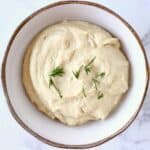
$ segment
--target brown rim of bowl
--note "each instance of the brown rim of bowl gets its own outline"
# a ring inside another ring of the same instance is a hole
[[[94,147],[100,145],[109,140],[115,137],[121,133],[126,129],[129,127],[129,126],[135,119],[140,110],[145,98],[147,89],[148,89],[149,77],[149,73],[148,62],[144,48],[140,39],[138,35],[130,25],[126,21],[113,11],[110,9],[100,4],[92,2],[84,1],[59,1],[61,2],[56,2],[46,6],[36,11],[26,18],[17,28],[14,32],[9,42],[5,52],[2,64],[1,77],[4,94],[5,94],[9,108],[10,111],[15,120],[27,131],[35,137],[45,143],[56,147],[70,149],[84,149]],[[146,85],[141,102],[141,103],[138,109],[130,119],[123,127],[113,134],[108,137],[103,139],[104,140],[96,141],[96,142],[83,145],[68,145],[55,142],[47,139],[41,136],[26,125],[19,117],[16,113],[10,101],[7,89],[5,74],[5,68],[7,60],[7,57],[11,46],[16,36],[24,25],[34,17],[40,13],[48,9],[61,5],[65,5],[66,4],[79,4],[88,5],[102,9],[107,12],[118,18],[132,33],[136,39],[141,48],[145,59],[146,76]]]

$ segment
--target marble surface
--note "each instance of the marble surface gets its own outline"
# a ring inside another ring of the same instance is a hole
[[[3,93],[0,82],[0,145],[0,149],[7,150],[58,150],[58,148],[51,147],[39,141],[32,136],[20,127],[12,117],[8,109]],[[138,116],[131,126],[124,132],[120,135],[99,147],[92,149],[97,150],[132,150],[148,150],[150,146],[150,89],[149,89],[143,106]],[[4,0],[6,1],[0,0],[0,20],[1,18],[0,25],[0,63],[1,63],[4,52],[9,39],[14,30],[19,23],[26,17],[33,12],[39,8],[48,4],[54,1],[46,0]],[[119,0],[97,0],[97,2],[101,3],[117,12],[131,24],[139,34],[141,38],[147,53],[148,58],[150,58],[150,0],[123,0],[125,1]]]

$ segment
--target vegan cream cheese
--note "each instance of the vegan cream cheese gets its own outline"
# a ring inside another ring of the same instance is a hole
[[[23,84],[27,94],[32,102],[36,105],[39,110],[43,112],[52,119],[56,119],[68,125],[78,125],[83,124],[91,120],[105,119],[116,107],[122,99],[123,94],[128,90],[129,66],[128,60],[121,51],[119,39],[113,37],[110,33],[99,26],[87,22],[79,21],[64,21],[57,24],[49,26],[40,32],[32,41],[28,46],[24,56],[23,67]]]

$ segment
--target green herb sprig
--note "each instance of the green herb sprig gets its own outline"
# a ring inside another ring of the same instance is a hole
[[[74,76],[78,79],[82,68],[82,64],[79,69],[76,71],[72,71]]]
[[[61,76],[64,74],[64,69],[62,67],[58,66],[57,67],[53,69],[51,73],[48,75],[52,77]]]
[[[62,98],[63,97],[60,91],[57,87],[51,77],[49,83],[49,89],[51,85],[52,86],[53,86],[58,93],[60,98]]]
[[[49,75],[49,89],[52,85],[58,93],[60,98],[62,98],[63,97],[60,90],[59,89],[56,85],[53,80],[54,77],[61,76],[64,74],[64,69],[62,67],[58,66],[59,67],[54,68]]]
[[[93,78],[92,80],[94,84],[96,91],[98,90],[97,84],[99,84],[99,81],[97,79]]]
[[[105,76],[105,72],[103,72],[99,74],[94,78],[92,78],[92,82],[93,82],[96,90],[98,90],[97,85],[98,84],[99,84],[101,79]],[[97,78],[100,77],[100,80]]]
[[[105,72],[103,72],[99,74],[95,77],[99,77],[103,78],[105,76]]]
[[[89,61],[87,65],[84,66],[84,69],[87,75],[88,75],[89,72],[91,72],[91,65],[94,61],[96,58],[96,56],[94,57]]]
[[[93,77],[92,81],[96,90],[97,91],[98,91],[97,83],[98,84],[99,84],[101,80],[105,75],[105,72],[103,72],[99,74],[94,78]],[[101,92],[97,92],[97,100],[98,99],[100,99],[105,95]],[[99,78],[100,76],[100,80]]]
[[[87,96],[85,90],[83,86],[82,88],[82,92],[84,97],[86,97]]]
[[[103,93],[99,91],[97,97],[98,100],[104,97],[104,94]]]

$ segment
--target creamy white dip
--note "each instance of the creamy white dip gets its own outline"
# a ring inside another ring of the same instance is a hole
[[[85,123],[90,120],[94,120],[105,119],[117,105],[128,88],[129,66],[128,61],[120,49],[120,44],[119,40],[111,35],[111,34],[100,27],[83,21],[66,21],[50,26],[45,29],[36,36],[29,45],[25,54],[23,65],[23,83],[30,100],[35,103],[39,110],[43,112],[52,119],[57,119],[66,124],[71,125],[77,125]],[[53,76],[49,75],[58,67],[64,70],[61,76]],[[53,84],[49,86],[50,78],[58,89],[57,91]],[[80,74],[77,79],[76,73]]]

